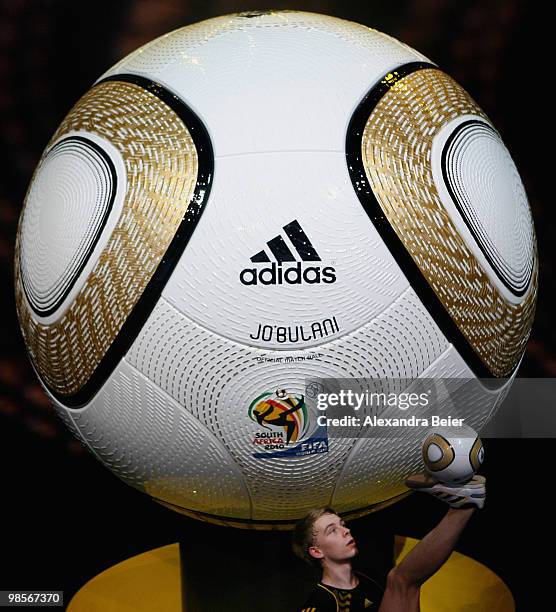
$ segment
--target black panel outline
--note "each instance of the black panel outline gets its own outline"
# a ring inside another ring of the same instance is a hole
[[[160,84],[145,77],[131,74],[118,74],[99,81],[94,86],[109,82],[125,82],[139,86],[157,97],[175,112],[187,128],[193,140],[197,152],[198,170],[196,185],[185,215],[160,263],[108,349],[89,378],[76,393],[70,395],[60,394],[40,379],[55,399],[67,408],[78,409],[88,404],[101,388],[133,344],[158,301],[163,290],[185,249],[196,227],[209,198],[214,176],[214,152],[208,131],[202,121],[187,105],[184,101]]]
[[[516,297],[523,297],[529,290],[534,268],[534,255],[532,260],[527,279],[524,284],[523,290],[516,289],[507,279],[496,264],[495,258],[486,250],[484,242],[480,237],[475,227],[471,224],[467,214],[464,210],[452,186],[452,182],[449,180],[446,160],[450,147],[462,130],[467,128],[472,124],[487,128],[491,132],[500,139],[498,132],[490,125],[483,121],[471,119],[457,125],[444,144],[441,156],[441,162],[442,174],[445,186],[450,196],[460,215],[481,251],[483,255],[502,284]]]
[[[493,389],[500,387],[499,378],[491,372],[457,326],[407,250],[386,217],[367,179],[362,159],[361,147],[364,130],[369,116],[383,96],[397,83],[407,76],[420,70],[429,69],[440,70],[436,65],[426,62],[410,62],[391,70],[372,87],[357,106],[349,122],[346,135],[346,162],[353,188],[363,208],[405,276],[434,321],[447,339],[451,343],[473,372],[477,378],[482,379],[485,386]],[[393,79],[385,80],[390,74],[395,75]],[[503,380],[507,379],[511,374],[505,373]],[[517,368],[521,359],[512,370]],[[491,381],[487,384],[484,379]]]
[[[23,289],[28,303],[33,312],[40,317],[44,318],[49,316],[56,312],[63,303],[71,291],[89,260],[100,239],[112,210],[118,186],[117,175],[113,161],[110,157],[97,143],[90,139],[79,135],[73,135],[62,139],[57,142],[49,149],[44,158],[43,164],[51,153],[56,151],[59,147],[75,140],[79,141],[92,148],[106,164],[112,179],[111,191],[108,204],[105,209],[101,223],[97,227],[95,236],[90,244],[88,251],[82,258],[82,260],[72,278],[66,281],[66,287],[62,294],[50,308],[42,309],[38,307],[31,298],[25,284],[21,262],[21,251],[19,265],[22,272],[21,277]]]

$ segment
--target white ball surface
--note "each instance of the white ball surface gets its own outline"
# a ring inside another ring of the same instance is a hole
[[[362,430],[350,438],[333,438],[316,422],[318,412],[305,384],[314,378],[498,378],[495,391],[479,385],[459,416],[478,431],[494,413],[510,386],[531,328],[536,292],[537,266],[534,229],[523,186],[510,156],[490,121],[462,88],[417,51],[384,34],[357,24],[312,13],[267,12],[223,16],[176,30],[140,48],[106,72],[69,113],[47,147],[29,188],[18,236],[16,291],[19,319],[33,365],[62,419],[95,456],[122,480],[174,508],[206,520],[250,527],[287,527],[313,506],[333,505],[339,512],[356,515],[395,501],[406,493],[404,478],[420,469],[421,431],[409,429],[405,438],[370,438]],[[445,477],[461,475],[465,467],[456,439],[456,460]],[[79,142],[104,153],[86,155]],[[399,416],[393,407],[380,416]],[[431,446],[431,463],[439,453]]]

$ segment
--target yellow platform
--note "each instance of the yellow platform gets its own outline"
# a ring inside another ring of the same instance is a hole
[[[179,547],[177,543],[155,549],[133,557],[115,565],[91,579],[75,595],[66,609],[70,612],[181,612],[180,573]],[[503,581],[487,567],[464,555],[454,552],[444,566],[426,582],[421,591],[421,612],[428,612],[515,612],[515,605],[510,591]],[[420,541],[415,539],[396,536],[397,564]]]

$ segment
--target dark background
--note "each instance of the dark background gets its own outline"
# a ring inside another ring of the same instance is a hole
[[[177,541],[187,530],[188,522],[123,484],[91,457],[61,424],[37,382],[24,351],[13,302],[13,251],[18,217],[30,177],[46,143],[66,113],[98,76],[125,54],[166,31],[213,16],[241,10],[268,8],[291,8],[325,13],[359,22],[385,32],[420,50],[459,82],[474,97],[499,130],[516,163],[526,188],[535,220],[540,256],[540,288],[536,320],[520,372],[521,377],[553,377],[556,372],[555,332],[552,322],[555,301],[552,239],[555,217],[551,196],[553,108],[548,21],[539,4],[513,0],[469,1],[437,0],[342,3],[332,0],[263,3],[257,2],[157,0],[77,2],[66,0],[1,0],[0,5],[0,173],[0,268],[2,287],[2,332],[0,339],[0,589],[64,589],[67,600],[90,577],[121,560],[154,547]],[[552,550],[553,439],[486,439],[487,508],[471,520],[457,548],[490,567],[509,584],[520,610],[540,610],[552,606],[539,600],[548,589],[542,558]],[[441,502],[415,494],[393,507],[353,523],[354,532],[372,545],[373,532],[388,524],[401,534],[422,537],[446,512]]]

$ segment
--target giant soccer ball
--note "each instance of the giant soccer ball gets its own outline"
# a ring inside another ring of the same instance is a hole
[[[210,521],[253,527],[285,527],[313,506],[329,504],[351,516],[388,504],[405,494],[404,477],[420,469],[421,430],[402,438],[330,437],[326,426],[320,426],[305,381],[320,378],[489,378],[506,383],[481,387],[467,407],[466,424],[479,431],[496,409],[522,357],[533,319],[538,271],[534,230],[523,184],[499,133],[465,90],[423,55],[390,37],[363,26],[318,14],[268,11],[219,17],[177,30],[142,47],[108,70],[74,106],[49,142],[32,179],[21,216],[16,252],[16,291],[19,320],[33,366],[64,422],[98,459],[124,481],[177,510]]]

